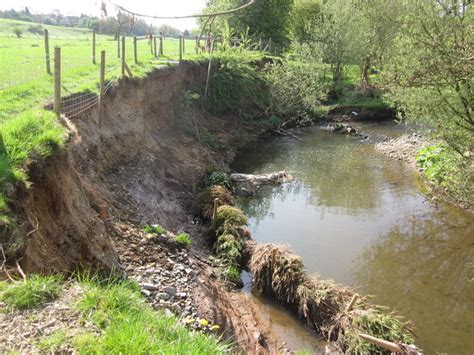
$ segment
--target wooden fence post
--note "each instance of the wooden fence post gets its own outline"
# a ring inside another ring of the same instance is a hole
[[[159,47],[159,55],[162,56],[163,56],[163,32],[160,32]]]
[[[45,50],[46,66],[47,74],[51,74],[50,56],[49,47],[49,34],[47,29],[44,29],[44,36],[45,46]]]
[[[101,51],[100,73],[99,104],[99,125],[100,127],[102,123],[103,113],[103,103],[105,92],[105,50]]]
[[[93,64],[96,64],[96,34],[95,30],[93,30],[92,37],[92,60]]]
[[[157,45],[156,36],[153,36],[153,41],[154,51],[154,55],[156,59],[158,57],[157,52]]]
[[[61,110],[61,47],[55,47],[54,58],[54,111],[59,119]]]
[[[183,35],[180,35],[179,38],[179,60],[180,64],[182,62],[183,54]]]
[[[133,38],[134,50],[134,61],[136,65],[138,63],[137,50],[137,38],[135,37]]]
[[[268,46],[268,50],[272,55],[272,40],[270,36]]]
[[[121,53],[122,57],[121,64],[122,64],[121,68],[122,74],[122,78],[125,77],[125,36],[123,36],[122,39],[122,49]]]
[[[120,45],[120,34],[118,31],[117,36],[117,57],[120,58],[120,57],[121,53],[120,55],[121,50]]]
[[[186,40],[184,35],[183,34],[182,45],[183,49],[182,50],[184,56],[185,53],[185,40]]]
[[[195,36],[195,51],[197,55],[199,52],[199,37],[197,36]]]

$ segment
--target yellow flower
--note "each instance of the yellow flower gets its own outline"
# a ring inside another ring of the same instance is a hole
[[[212,325],[210,328],[211,331],[216,331],[220,329],[220,326],[218,325]]]
[[[200,319],[199,322],[200,325],[205,327],[206,326],[210,323],[205,319]]]

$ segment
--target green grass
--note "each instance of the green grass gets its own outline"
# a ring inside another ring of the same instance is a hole
[[[166,233],[165,229],[159,225],[145,225],[143,228],[143,230],[147,233],[153,234],[157,234],[161,235]]]
[[[39,341],[35,342],[35,346],[43,352],[50,353],[54,353],[58,351],[59,347],[66,343],[67,339],[67,334],[65,330],[61,329],[57,330],[49,336],[41,339]]]
[[[186,248],[187,248],[192,245],[192,241],[188,233],[183,232],[175,236],[176,243],[177,242],[182,246]]]
[[[54,275],[47,276],[37,275],[33,275],[24,282],[20,281],[15,283],[0,282],[0,301],[5,302],[8,309],[18,309],[20,310],[29,309],[52,300],[58,295],[62,288],[62,280],[60,276]]]
[[[229,350],[229,344],[221,342],[215,337],[189,331],[179,324],[174,317],[168,317],[159,312],[152,311],[150,307],[144,303],[137,284],[129,281],[110,280],[105,283],[101,283],[96,279],[85,279],[79,281],[85,290],[80,301],[76,305],[84,320],[91,321],[103,331],[101,337],[86,333],[78,335],[73,342],[78,352],[87,354],[92,353],[98,354],[117,353],[132,353],[143,354],[147,353],[200,354],[216,354],[223,353]]]

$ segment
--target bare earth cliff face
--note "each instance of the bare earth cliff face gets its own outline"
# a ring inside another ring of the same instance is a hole
[[[14,210],[27,237],[20,261],[22,268],[28,272],[74,271],[81,268],[96,270],[125,272],[136,266],[126,262],[135,258],[139,265],[144,246],[138,248],[141,232],[138,225],[158,223],[173,232],[186,229],[193,236],[193,248],[189,256],[197,266],[192,297],[200,314],[224,326],[243,351],[266,353],[277,349],[265,343],[259,325],[261,321],[256,312],[241,293],[228,290],[216,277],[213,270],[205,261],[208,250],[205,241],[199,239],[204,230],[192,223],[193,186],[209,165],[227,165],[235,155],[233,149],[212,149],[207,145],[199,142],[190,131],[197,126],[206,131],[217,141],[229,147],[238,147],[243,141],[233,119],[212,117],[195,108],[186,105],[183,100],[183,93],[205,83],[208,65],[185,63],[179,67],[158,69],[146,78],[137,80],[123,80],[106,94],[103,115],[99,124],[97,107],[71,120],[63,117],[63,122],[70,132],[66,150],[42,163],[31,166],[30,172],[31,188],[17,190],[15,198],[18,202]],[[268,342],[278,343],[270,334],[264,334]]]

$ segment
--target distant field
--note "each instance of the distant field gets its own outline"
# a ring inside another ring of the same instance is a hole
[[[87,29],[43,25],[27,22],[4,19],[0,19],[0,122],[12,115],[23,111],[45,101],[53,95],[53,84],[52,77],[46,73],[46,67],[43,28],[49,29],[49,41],[52,70],[54,66],[53,58],[55,45],[61,47],[63,96],[85,90],[96,91],[99,75],[100,51],[106,50],[106,80],[115,79],[120,73],[120,60],[117,55],[117,42],[112,36],[96,35],[96,65],[92,64],[92,31]],[[155,66],[163,64],[162,60],[177,59],[179,52],[179,43],[177,39],[167,38],[164,42],[164,57],[156,60],[151,53],[147,40],[138,41],[138,64],[134,65],[133,44],[133,38],[129,37],[126,40],[126,60],[135,76],[142,76]],[[186,51],[188,58],[194,51],[194,40],[186,40]],[[17,37],[14,32],[15,28],[22,31],[21,38]]]

